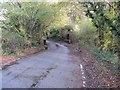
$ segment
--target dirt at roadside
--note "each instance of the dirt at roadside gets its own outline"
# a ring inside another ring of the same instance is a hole
[[[89,88],[114,88],[112,89],[117,90],[120,84],[119,85],[119,80],[115,78],[117,77],[113,75],[110,70],[107,70],[104,66],[105,63],[99,63],[95,56],[93,55],[87,50],[83,48],[82,48],[72,45],[64,43],[64,45],[65,45],[69,48],[71,56],[72,55],[74,55],[80,58],[80,61],[77,61],[77,62],[82,64],[83,66],[86,78],[86,85],[87,83],[86,87]],[[103,66],[106,70],[105,71],[101,69],[102,66],[103,69]],[[75,60],[74,62],[76,62]]]
[[[4,66],[8,66],[12,64],[16,61],[23,58],[28,57],[30,57],[30,55],[37,53],[45,49],[46,45],[45,47],[39,47],[34,49],[28,50],[25,52],[19,55],[15,56],[0,56],[0,63],[1,61],[0,66],[2,66],[4,69]]]

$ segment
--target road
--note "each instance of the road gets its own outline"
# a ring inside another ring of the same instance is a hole
[[[40,52],[31,56],[27,58],[22,59],[15,62],[16,63],[12,65],[3,70],[2,71],[2,87],[5,88],[80,88],[84,86],[85,82],[83,82],[83,78],[86,78],[82,75],[84,75],[84,73],[82,69],[82,65],[79,65],[79,63],[75,63],[72,61],[79,58],[74,57],[68,53],[71,51],[65,46],[61,44],[53,42],[54,41],[47,41],[48,44],[49,42],[49,49],[45,51]]]

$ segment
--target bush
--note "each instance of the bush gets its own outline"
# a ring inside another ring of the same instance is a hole
[[[49,31],[51,31],[50,34],[50,36],[49,37],[56,40],[63,40],[63,42],[66,38],[67,40],[67,34],[69,30],[73,30],[72,26],[68,25],[64,25],[66,26],[53,28]]]
[[[102,51],[98,49],[98,48],[94,46],[90,46],[87,45],[83,47],[87,49],[91,51],[90,52],[96,56],[99,63],[100,62],[106,62],[105,66],[111,69],[113,72],[118,73],[119,72],[118,69],[118,59],[117,55],[113,54],[112,52],[106,51]]]
[[[20,53],[26,49],[30,47],[31,44],[30,41],[29,41],[24,37],[23,37],[16,33],[15,32],[3,31],[2,36],[2,43],[3,55],[12,55],[10,54],[15,55],[16,55]]]

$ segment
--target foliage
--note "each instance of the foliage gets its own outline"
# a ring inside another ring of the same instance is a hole
[[[64,28],[65,29],[69,30],[73,30],[73,27],[69,25],[65,25]]]
[[[60,38],[59,35],[59,30],[58,32],[57,28],[51,28],[51,29],[50,33],[49,38],[58,40]]]
[[[26,49],[29,48],[30,44],[30,42],[23,37],[18,34],[14,32],[4,31],[2,34],[2,43],[3,55],[7,56],[5,55],[15,54],[13,55],[19,54]]]
[[[24,46],[26,43],[27,45],[29,41],[29,47],[40,45],[43,45],[43,38],[46,38],[48,34],[47,35],[49,29],[54,26],[60,26],[55,22],[60,22],[61,19],[61,23],[64,24],[65,20],[63,18],[65,15],[66,14],[59,10],[60,8],[54,6],[49,4],[50,3],[45,3],[29,2],[25,2],[21,3],[17,2],[15,3],[12,2],[8,3],[4,3],[2,4],[2,8],[8,12],[4,13],[5,21],[2,21],[2,31],[4,35],[3,34],[3,41],[5,42],[1,42],[3,43],[4,52],[8,54],[13,53],[13,51],[9,49],[14,49],[14,53],[18,51],[19,50],[23,51],[22,50],[21,48],[25,49]],[[10,40],[5,41],[4,40],[5,39],[9,39],[10,37]],[[22,43],[23,45],[23,46],[18,44]],[[6,48],[8,48],[8,51],[6,51]],[[14,48],[12,46],[13,44]],[[17,48],[18,50],[15,49]],[[63,23],[62,21],[63,19]],[[26,48],[28,48],[27,46]],[[10,36],[7,36],[8,35]],[[6,47],[7,46],[9,47]]]
[[[85,19],[80,20],[78,26],[79,24],[79,30],[77,30],[76,35],[78,39],[78,41],[77,39],[78,43],[82,44],[80,45],[86,45],[84,44],[91,45],[95,45],[95,40],[97,39],[97,35],[98,33],[96,31],[96,27],[94,27],[90,19],[89,18],[85,18]]]
[[[93,55],[95,55],[99,63],[104,62],[106,62],[106,67],[110,68],[116,75],[119,71],[118,68],[119,63],[118,65],[118,60],[119,60],[115,54],[111,52],[107,51],[102,51],[97,48],[98,47],[92,46],[84,45],[86,46],[82,46],[85,48],[89,50],[90,50],[90,53],[91,51]]]
[[[50,36],[49,37],[53,39],[61,40],[65,40],[66,38],[66,36],[69,31],[69,30],[73,30],[73,27],[70,25],[66,25],[62,27],[51,28],[50,32]]]
[[[114,52],[118,52],[119,55],[120,46],[119,48],[120,44],[119,39],[120,41],[119,25],[118,20],[119,22],[119,10],[118,12],[120,2],[113,3],[103,2],[90,2],[88,3],[83,3],[83,7],[84,5],[87,9],[86,10],[86,15],[91,18],[92,18],[92,21],[96,27],[98,31],[99,35],[99,42],[100,42],[99,46],[101,50],[107,49],[112,51]]]

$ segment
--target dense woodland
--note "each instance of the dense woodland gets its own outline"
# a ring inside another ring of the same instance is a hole
[[[118,63],[120,59],[120,22],[119,24],[120,18],[120,2],[49,2],[51,3],[43,2],[18,2],[12,3],[14,2],[11,2],[7,3],[2,3],[0,7],[0,8],[5,19],[0,21],[0,25],[2,32],[2,37],[1,39],[3,52],[2,56],[14,55],[18,55],[28,49],[36,47],[41,47],[45,44],[43,44],[43,40],[50,39],[55,40],[59,40],[68,42],[68,38],[70,44],[73,44],[90,50],[100,61],[105,62],[110,62],[110,68],[111,66],[114,71],[118,70],[116,69],[117,67],[120,63]],[[69,39],[68,37],[68,32],[69,34]]]

